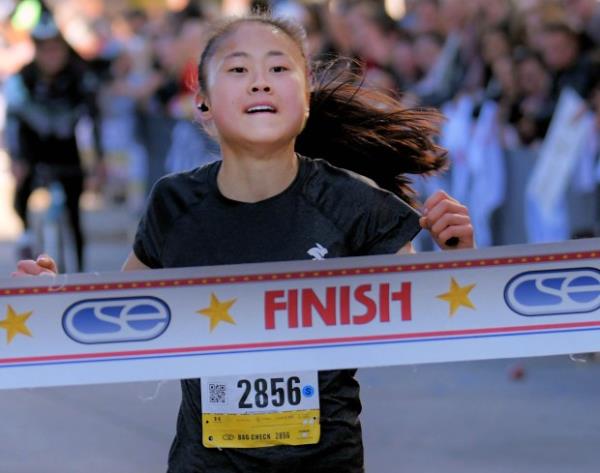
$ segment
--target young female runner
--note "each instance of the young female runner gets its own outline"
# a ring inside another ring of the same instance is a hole
[[[137,232],[132,252],[122,268],[126,270],[339,257],[354,255],[391,254],[411,250],[410,241],[420,226],[427,228],[442,249],[452,237],[458,238],[458,248],[473,247],[473,232],[466,208],[442,192],[426,200],[421,221],[394,193],[410,199],[408,183],[402,173],[432,173],[446,164],[443,153],[430,138],[440,117],[434,112],[404,110],[383,94],[362,91],[350,83],[334,80],[315,85],[305,54],[302,30],[290,23],[266,17],[247,17],[224,22],[209,39],[200,61],[198,102],[204,125],[218,138],[223,160],[188,172],[166,176],[156,184]],[[182,380],[182,400],[175,438],[169,456],[169,472],[363,472],[363,453],[359,415],[361,408],[354,370],[318,372],[321,437],[304,445],[283,445],[239,449],[219,448],[218,442],[203,446],[200,380]],[[16,276],[56,272],[52,260],[44,256],[36,261],[20,261]]]

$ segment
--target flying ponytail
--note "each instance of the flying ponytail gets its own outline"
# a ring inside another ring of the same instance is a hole
[[[306,125],[296,142],[296,152],[312,158],[321,158],[338,167],[344,168],[365,176],[376,182],[379,186],[396,194],[411,204],[415,204],[415,194],[406,174],[432,175],[447,167],[446,151],[435,143],[434,138],[443,119],[442,115],[434,109],[406,109],[395,99],[382,92],[365,88],[357,75],[345,70],[330,74],[332,67],[328,67],[317,81],[311,93],[310,114]]]

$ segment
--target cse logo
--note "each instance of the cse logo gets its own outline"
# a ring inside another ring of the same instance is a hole
[[[65,333],[76,342],[87,344],[139,341],[146,341],[159,337],[167,328],[171,319],[170,310],[166,303],[155,297],[128,297],[124,298],[113,298],[86,300],[75,303],[66,310],[62,318],[62,322]]]
[[[507,285],[504,292],[504,297],[507,304],[514,312],[526,316],[536,316],[591,312],[600,308],[600,271],[594,268],[573,268],[575,269],[534,271],[521,274],[512,279]]]

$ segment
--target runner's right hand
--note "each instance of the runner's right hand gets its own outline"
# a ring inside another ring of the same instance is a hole
[[[11,274],[11,277],[43,276],[54,276],[58,274],[58,269],[54,260],[50,257],[48,255],[42,254],[35,260],[20,260],[17,264],[17,270]]]

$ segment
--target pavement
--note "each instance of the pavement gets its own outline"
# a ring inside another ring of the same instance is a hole
[[[600,363],[574,361],[565,356],[515,360],[503,360],[365,369],[359,372],[364,410],[362,417],[367,473],[522,473],[596,473],[600,465]],[[0,391],[0,473],[155,473],[164,472],[168,451],[174,432],[180,394],[178,382],[153,382],[10,390]],[[88,203],[83,223],[90,242],[86,255],[89,271],[118,270],[129,251],[135,220],[124,208],[99,202]],[[14,240],[19,230],[9,205],[11,184],[2,170],[0,163],[0,277],[7,276],[14,266]]]

